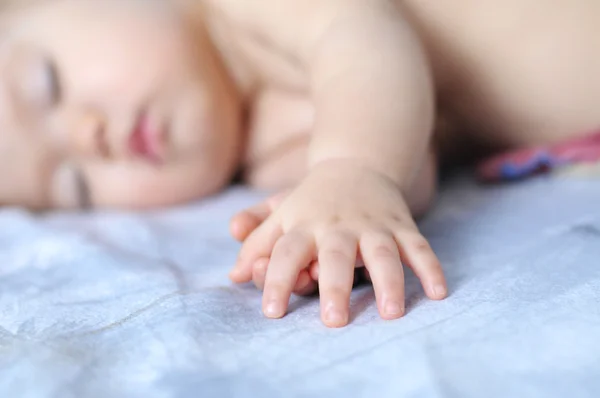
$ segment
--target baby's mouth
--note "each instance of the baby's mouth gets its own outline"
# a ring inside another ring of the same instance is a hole
[[[164,129],[156,124],[152,124],[147,114],[142,113],[138,119],[130,135],[128,146],[130,151],[133,155],[144,159],[155,164],[159,164],[164,162],[164,151],[165,147],[164,142]]]

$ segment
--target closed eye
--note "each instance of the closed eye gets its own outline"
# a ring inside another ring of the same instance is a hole
[[[55,62],[50,58],[46,57],[44,61],[45,87],[45,94],[49,104],[53,106],[57,105],[61,101],[62,97],[62,88],[57,66]]]
[[[83,210],[91,210],[93,207],[90,190],[89,184],[84,174],[80,168],[76,168],[74,174],[75,178],[75,182],[77,201],[78,207]]]
[[[92,206],[92,196],[88,180],[80,165],[70,161],[56,161],[56,165],[53,169],[49,182],[49,186],[48,190],[51,204],[59,208],[89,210]]]

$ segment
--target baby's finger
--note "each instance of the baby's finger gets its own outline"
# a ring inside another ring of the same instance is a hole
[[[267,220],[251,233],[242,245],[237,263],[229,275],[230,279],[236,283],[246,283],[251,281],[253,276],[253,267],[255,262],[261,258],[269,258],[275,244],[282,234],[282,231],[278,224]]]
[[[299,296],[306,296],[314,294],[317,290],[318,285],[316,281],[312,278],[307,270],[301,270],[297,280],[293,293]]]
[[[405,312],[404,279],[404,275],[398,247],[396,242],[391,235],[383,233],[370,233],[362,237],[360,244],[362,256],[372,281],[380,314],[382,318],[390,320],[402,317]]]
[[[293,231],[284,235],[278,240],[273,249],[270,263],[267,270],[263,298],[263,311],[265,315],[270,318],[280,318],[284,316],[287,311],[291,294],[301,270],[306,269],[313,259],[315,255],[314,241],[311,237],[304,233],[299,231]]]
[[[310,276],[307,270],[301,270],[300,272],[293,291],[294,294],[301,296],[309,295],[315,292],[317,284]],[[264,290],[265,280],[269,262],[269,258],[260,258],[255,262],[253,270],[252,279],[255,286],[260,290]]]
[[[360,253],[358,251],[355,266],[356,270],[357,268],[357,273],[363,277],[368,277],[368,270],[366,269]],[[309,268],[309,272],[313,280],[318,280],[319,276],[319,265],[318,261],[313,262]]]
[[[342,327],[347,325],[349,321],[350,299],[354,278],[354,271],[358,246],[357,239],[350,234],[340,233],[335,233],[326,238],[319,247],[319,286],[321,306],[321,319],[327,327]]]
[[[319,277],[319,272],[320,266],[318,261],[315,261],[309,266],[308,271],[310,276],[313,280],[318,281]]]
[[[262,224],[271,213],[271,209],[267,201],[265,201],[238,213],[230,220],[230,232],[233,238],[242,243],[256,228]]]
[[[268,267],[269,262],[269,258],[260,258],[254,263],[252,275],[252,280],[257,289],[262,291],[264,288],[264,284]]]
[[[364,264],[360,258],[356,263],[354,282],[354,286],[362,282],[371,282],[370,274]],[[319,280],[319,262],[315,262],[309,267],[308,272],[312,280]]]
[[[447,297],[448,291],[446,282],[440,262],[426,239],[419,232],[408,230],[404,230],[396,233],[396,239],[400,248],[402,258],[405,260],[419,279],[428,297],[433,300],[441,300]]]
[[[268,198],[267,201],[268,206],[271,208],[271,211],[275,211],[287,196],[288,196],[290,192],[291,191],[288,190],[281,192]]]
[[[249,208],[243,210],[235,215],[230,222],[230,232],[233,238],[241,242],[242,242],[259,226],[278,208],[280,204],[289,192],[285,191],[269,198]]]

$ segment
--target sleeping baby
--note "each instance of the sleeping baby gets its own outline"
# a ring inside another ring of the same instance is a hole
[[[348,324],[350,296],[356,268],[362,268],[374,286],[378,310],[384,319],[397,319],[405,313],[403,265],[412,268],[430,299],[441,300],[449,294],[440,263],[415,222],[434,202],[438,169],[455,160],[486,153],[558,142],[585,134],[600,126],[600,34],[600,3],[582,0],[551,4],[546,1],[404,0],[0,0],[1,47],[0,144],[4,166],[0,174],[0,202],[37,209],[62,208],[105,208],[145,209],[172,205],[202,198],[223,190],[239,170],[249,186],[281,192],[269,200],[237,215],[231,222],[232,236],[243,242],[238,261],[230,275],[234,283],[252,282],[263,291],[263,311],[270,319],[285,316],[291,293],[304,294],[319,290],[322,320],[330,328]]]

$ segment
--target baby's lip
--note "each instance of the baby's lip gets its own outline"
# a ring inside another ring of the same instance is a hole
[[[155,164],[163,163],[164,159],[164,131],[158,124],[152,123],[147,114],[143,113],[138,118],[129,137],[128,148],[131,153],[135,156],[140,157]]]

